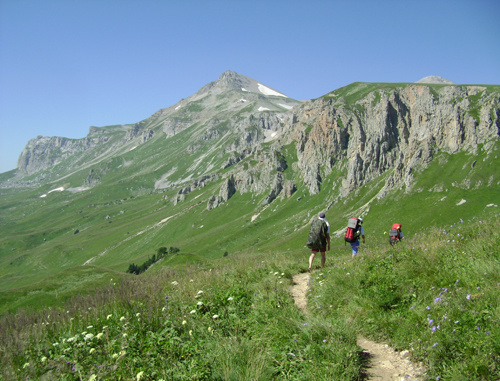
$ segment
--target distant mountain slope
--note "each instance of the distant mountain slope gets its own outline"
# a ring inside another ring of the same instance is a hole
[[[416,83],[429,84],[448,84],[452,85],[455,84],[451,81],[442,77],[432,75],[423,78],[415,82]]]

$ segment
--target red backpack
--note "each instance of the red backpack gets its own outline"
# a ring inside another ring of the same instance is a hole
[[[345,235],[345,241],[350,243],[354,243],[355,242],[359,239],[359,235],[357,233],[358,231],[360,226],[358,218],[353,217],[349,219],[346,232]]]
[[[391,245],[398,241],[400,241],[401,237],[400,235],[401,231],[401,224],[397,223],[394,223],[390,232],[390,243]]]

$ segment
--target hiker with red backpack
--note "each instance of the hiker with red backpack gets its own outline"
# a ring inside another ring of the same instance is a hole
[[[394,244],[402,240],[404,237],[403,233],[401,229],[401,224],[397,223],[394,223],[392,227],[389,234],[390,236],[389,242],[391,246],[394,246]]]
[[[352,250],[352,257],[354,258],[358,253],[360,245],[360,236],[365,244],[365,234],[364,229],[362,226],[363,220],[361,217],[357,218],[354,217],[349,219],[347,228],[345,236],[345,241],[350,243]]]
[[[330,251],[330,226],[328,222],[324,213],[320,213],[318,218],[313,220],[308,238],[306,245],[312,252],[309,258],[309,271],[312,271],[312,265],[315,257],[318,252],[322,253],[321,254],[321,265],[322,269],[325,265],[326,259],[326,250]]]

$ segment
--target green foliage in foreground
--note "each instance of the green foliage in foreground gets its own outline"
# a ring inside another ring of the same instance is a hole
[[[357,350],[355,333],[343,321],[303,316],[296,307],[288,291],[291,284],[292,273],[298,271],[297,261],[291,255],[288,259],[276,257],[262,261],[255,257],[242,260],[225,259],[226,265],[212,269],[190,268],[183,272],[164,269],[155,273],[129,277],[120,283],[112,284],[91,297],[74,299],[65,309],[50,309],[45,311],[3,316],[0,325],[2,371],[4,378],[78,380],[116,379],[167,380],[244,380],[287,379],[352,380],[358,377],[360,365]]]
[[[388,341],[393,348],[411,350],[414,358],[423,362],[428,368],[428,380],[500,380],[500,305],[498,294],[500,282],[499,221],[498,215],[489,218],[483,215],[482,220],[475,219],[471,222],[462,220],[450,226],[434,228],[425,235],[418,234],[392,248],[384,247],[364,251],[361,256],[326,269],[321,276],[317,276],[310,300],[320,316],[342,320],[347,319],[361,332],[372,339]]]
[[[492,210],[491,215],[417,233],[391,249],[388,244],[362,247],[359,257],[352,259],[348,251],[328,253],[327,268],[313,272],[308,295],[310,315],[303,316],[297,308],[289,292],[292,275],[307,268],[307,252],[268,256],[224,257],[213,268],[191,267],[176,270],[163,268],[137,276],[129,276],[118,282],[110,281],[109,285],[92,296],[75,298],[62,309],[58,308],[4,315],[0,322],[0,346],[2,375],[6,379],[28,379],[95,380],[103,379],[180,380],[253,380],[282,379],[357,380],[363,365],[356,342],[357,333],[361,333],[375,340],[385,340],[398,350],[410,349],[413,359],[421,362],[428,368],[427,379],[491,380],[500,378],[500,308],[497,288],[500,283],[499,216]]]

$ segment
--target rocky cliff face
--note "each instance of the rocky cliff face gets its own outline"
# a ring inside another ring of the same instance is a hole
[[[499,92],[489,93],[485,87],[465,86],[446,86],[437,89],[421,85],[410,85],[393,89],[373,91],[352,103],[347,103],[343,97],[330,96],[309,102],[295,112],[292,125],[288,126],[290,138],[296,142],[299,169],[311,193],[316,193],[320,190],[322,176],[330,173],[334,167],[346,170],[342,188],[343,195],[390,170],[394,169],[387,182],[387,187],[406,185],[411,187],[414,170],[421,166],[426,166],[437,151],[444,151],[452,154],[462,150],[474,153],[481,144],[488,144],[499,139]]]

